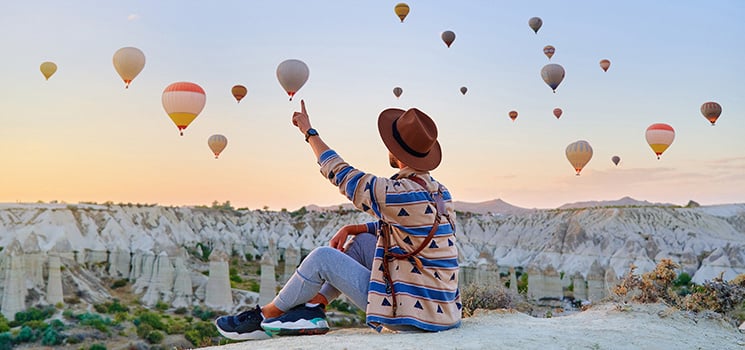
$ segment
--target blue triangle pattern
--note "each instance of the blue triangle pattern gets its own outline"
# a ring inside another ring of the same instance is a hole
[[[410,272],[413,273],[417,274],[421,274],[421,273],[417,267],[415,265]]]
[[[371,190],[372,186],[371,182],[367,182],[365,185],[364,191],[366,191]]]
[[[412,245],[413,244],[409,236],[408,236],[404,238],[403,241],[404,242],[410,245]]]
[[[435,278],[441,280],[441,278],[438,272],[436,271],[435,270],[434,276]]]
[[[455,244],[451,241],[453,240],[448,239],[448,246],[452,246]]]
[[[460,303],[456,303],[457,308],[460,310],[462,308],[462,304]]]
[[[450,278],[450,282],[451,281],[455,280],[455,274],[453,273]]]
[[[425,211],[425,214],[432,214],[433,212],[432,208],[430,208],[432,207],[428,205]]]
[[[391,305],[387,298],[384,298],[381,304],[383,306],[391,306]]]
[[[328,179],[333,179],[335,177],[335,173],[332,171],[330,171],[328,175]]]
[[[371,208],[370,207],[363,203],[362,206],[363,211],[367,211]]]
[[[404,216],[409,216],[409,213],[403,208],[401,208],[398,214],[399,217]]]
[[[429,248],[438,248],[440,247],[436,244],[435,240],[432,240],[430,243]]]
[[[443,313],[443,311],[441,307],[440,306],[439,304],[437,308],[437,313]]]
[[[422,309],[423,311],[423,307],[419,301],[417,301],[414,306],[415,308]]]

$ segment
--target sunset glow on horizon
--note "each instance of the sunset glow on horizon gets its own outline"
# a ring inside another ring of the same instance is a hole
[[[444,161],[431,175],[446,184],[457,201],[480,202],[498,198],[524,208],[553,208],[569,202],[618,199],[627,196],[640,200],[685,205],[690,199],[702,204],[745,203],[745,45],[745,3],[738,1],[623,2],[604,10],[598,1],[507,3],[491,1],[408,1],[411,11],[402,23],[393,10],[397,2],[362,2],[346,6],[330,1],[131,1],[98,6],[90,1],[75,0],[64,2],[46,1],[5,3],[1,12],[2,75],[0,146],[0,202],[87,202],[142,203],[180,206],[230,202],[235,207],[295,210],[310,203],[324,206],[346,203],[346,199],[320,173],[312,151],[290,119],[304,99],[312,123],[324,140],[353,166],[380,176],[394,175],[377,129],[377,115],[386,108],[420,108],[437,122]],[[166,86],[181,81],[197,83],[205,92],[207,104],[182,135],[162,107],[161,96]],[[310,77],[291,102],[277,80],[277,65],[287,59],[300,59],[309,66]],[[111,62],[115,51],[129,46],[141,49],[147,59],[143,70],[127,88]],[[667,123],[675,129],[675,139],[659,160],[645,140],[645,130],[654,123]],[[593,156],[578,177],[565,156],[566,146],[581,139],[592,145]],[[562,64],[567,74],[554,93],[541,78],[541,68],[550,63]],[[722,104],[721,116],[713,127],[699,109],[710,100]],[[207,144],[209,136],[222,133],[229,141],[217,160]],[[40,71],[41,62],[56,62],[57,70],[47,81]],[[238,103],[230,91],[237,83],[246,86],[248,94]],[[528,25],[528,18],[539,16],[544,22],[537,34]],[[443,43],[441,33],[450,29],[456,36],[450,47]],[[556,49],[550,61],[542,50],[549,44]],[[606,72],[598,63],[605,58],[612,63]],[[507,114],[513,109],[520,113],[513,122]],[[552,113],[557,106],[564,111],[559,119]],[[397,98],[392,91],[397,85],[404,92]],[[615,155],[621,159],[617,166],[610,160]]]

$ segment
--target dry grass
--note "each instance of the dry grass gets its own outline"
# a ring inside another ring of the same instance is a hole
[[[518,300],[519,296],[514,294],[513,292],[499,285],[488,285],[471,283],[461,291],[461,298],[463,309],[463,317],[471,317],[477,309],[485,309],[489,310],[514,308]]]

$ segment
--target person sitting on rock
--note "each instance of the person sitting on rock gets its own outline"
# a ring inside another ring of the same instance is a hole
[[[461,306],[458,285],[458,253],[455,236],[455,212],[450,192],[429,174],[441,163],[441,151],[436,124],[428,115],[415,108],[404,110],[392,108],[384,110],[378,117],[378,131],[389,152],[389,164],[400,171],[389,178],[362,172],[347,163],[323,141],[311,124],[303,100],[300,111],[293,114],[292,121],[310,145],[320,165],[320,172],[348,198],[356,208],[374,217],[377,221],[366,224],[348,225],[339,230],[330,241],[330,246],[317,247],[306,257],[272,302],[238,314],[220,317],[215,321],[218,331],[225,337],[236,340],[263,339],[275,335],[323,334],[330,330],[325,314],[325,305],[343,292],[356,307],[366,311],[366,323],[380,332],[383,327],[396,331],[442,331],[460,326]],[[356,238],[347,243],[349,236]]]

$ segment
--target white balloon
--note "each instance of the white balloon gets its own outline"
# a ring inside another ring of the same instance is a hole
[[[280,84],[290,97],[290,101],[295,94],[306,82],[309,76],[309,68],[303,61],[295,59],[289,59],[280,63],[276,70],[276,74]]]

